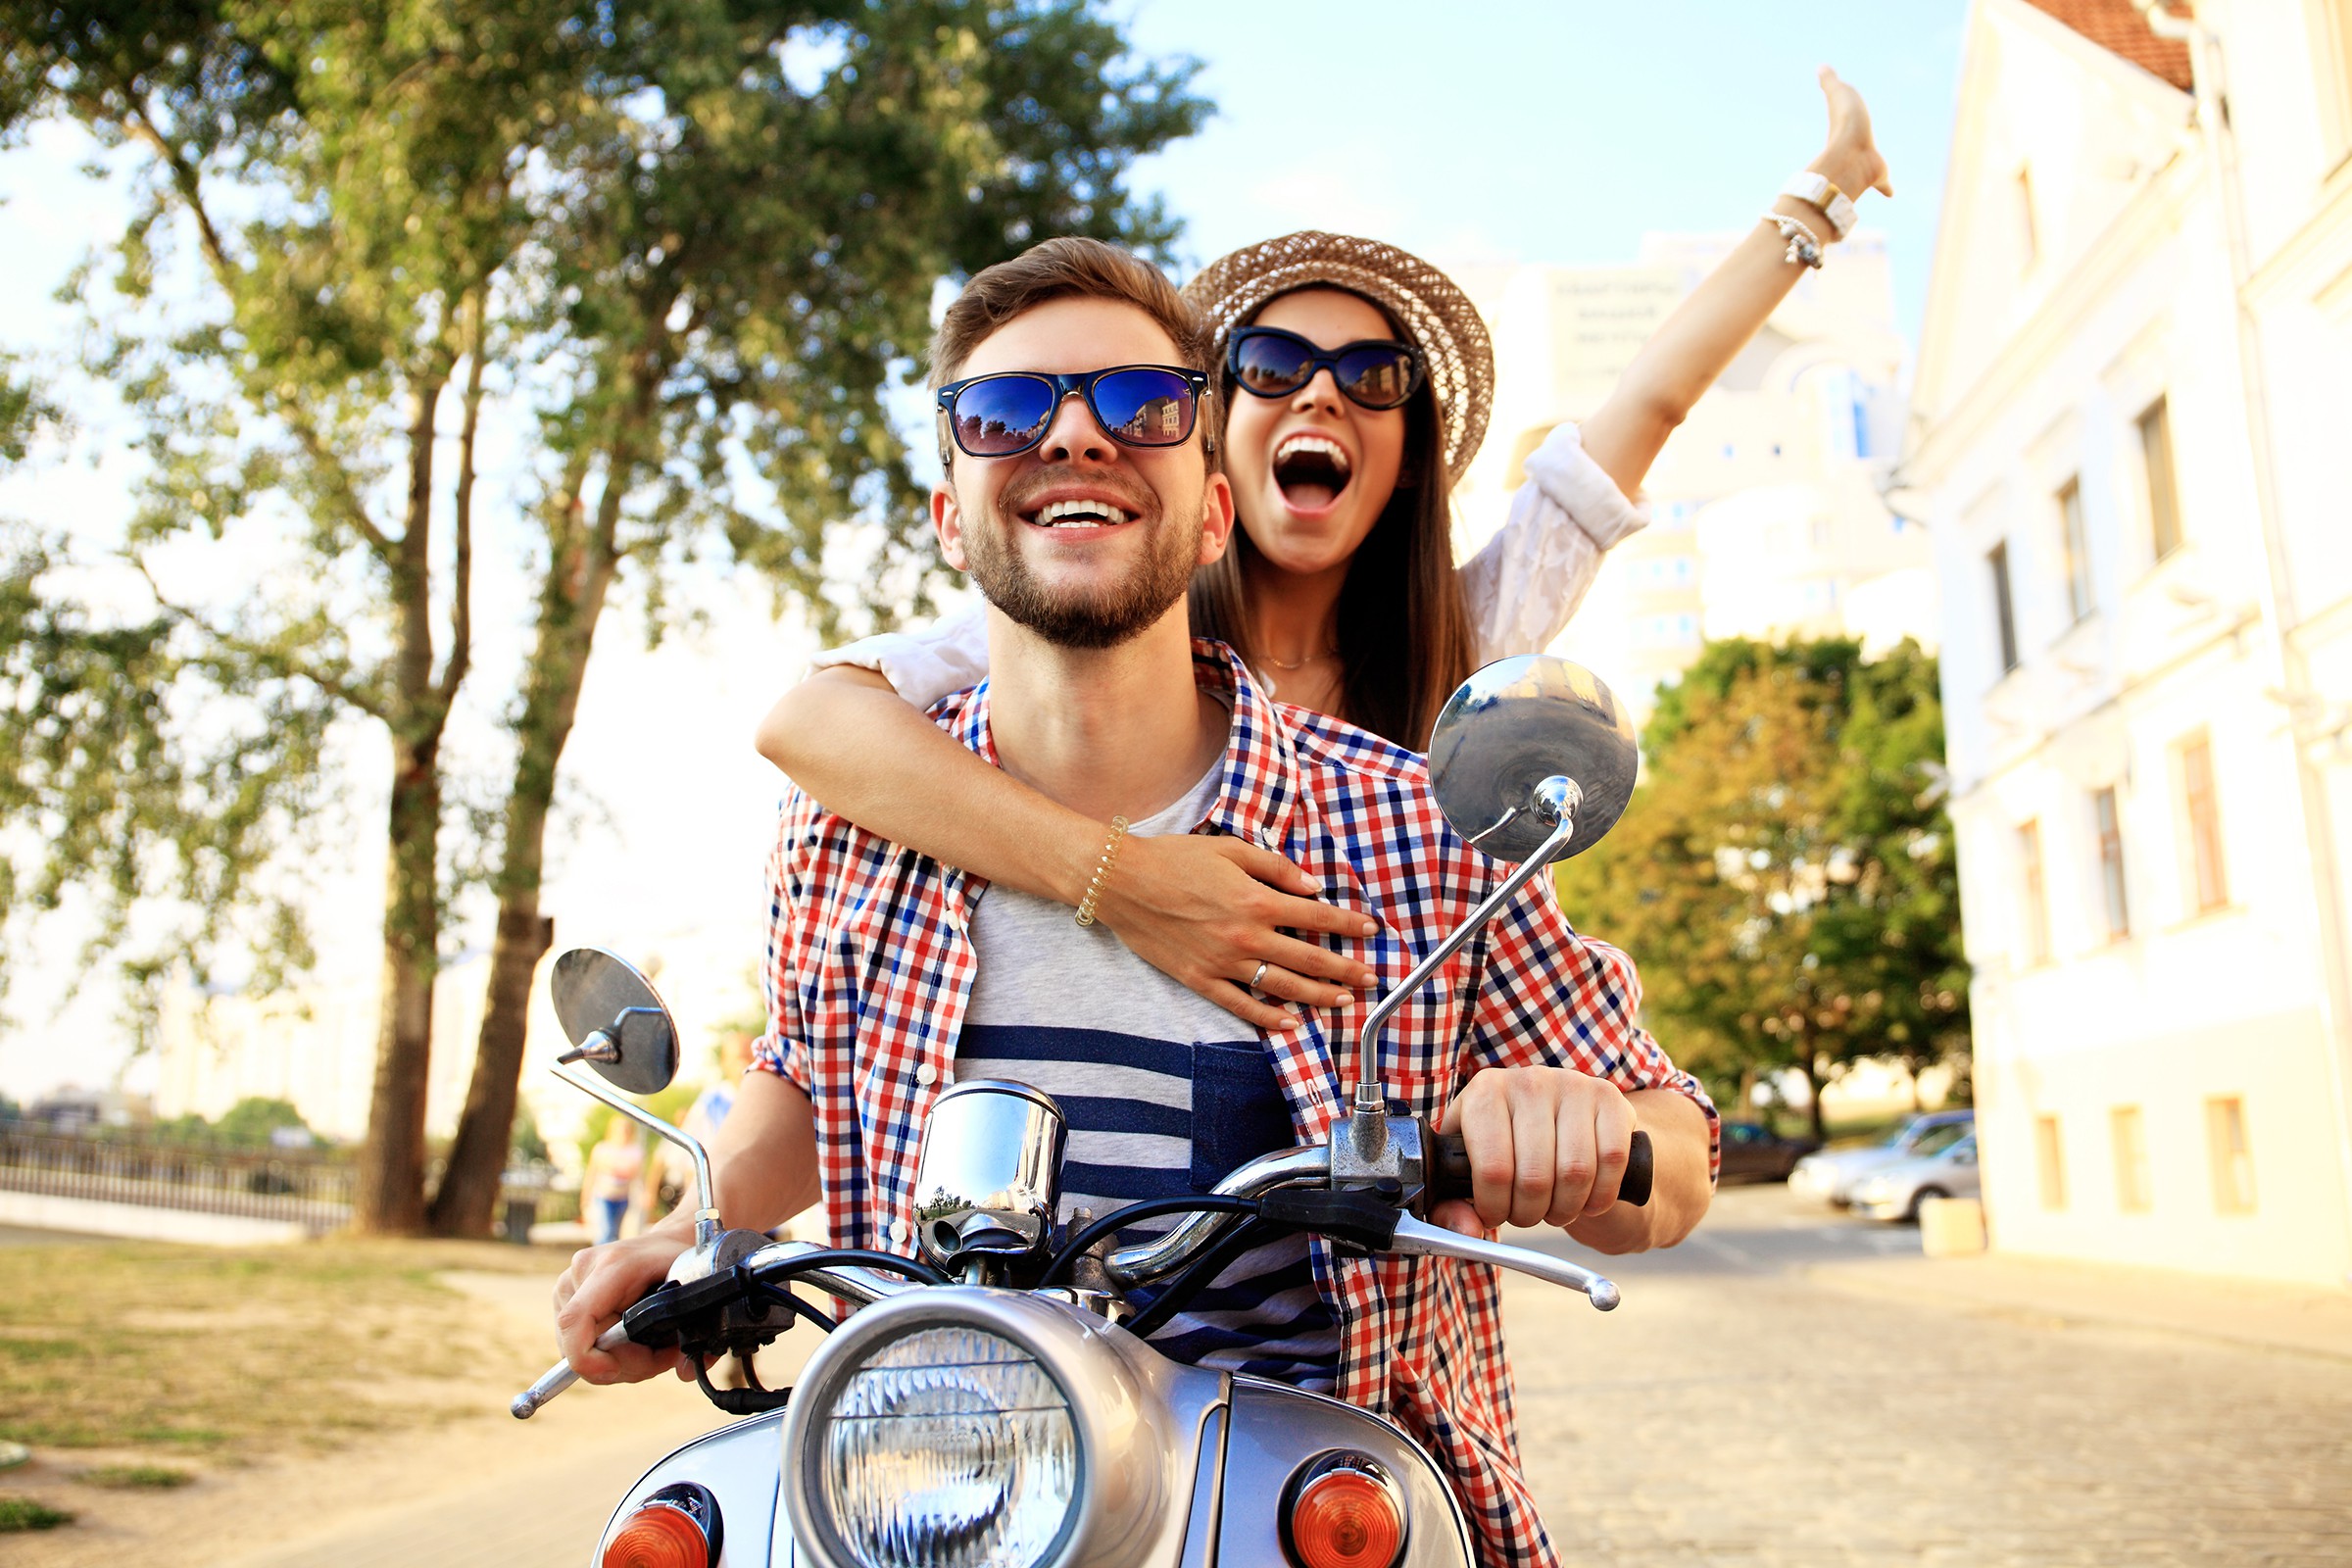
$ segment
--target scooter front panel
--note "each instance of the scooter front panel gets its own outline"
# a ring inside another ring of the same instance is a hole
[[[1284,1509],[1292,1477],[1314,1457],[1333,1449],[1355,1450],[1379,1462],[1396,1482],[1404,1502],[1405,1534],[1397,1568],[1465,1568],[1476,1560],[1467,1525],[1445,1479],[1423,1448],[1396,1425],[1343,1401],[1238,1375],[1231,1383],[1230,1417],[1215,1561],[1221,1565],[1288,1564],[1293,1560],[1284,1546]]]
[[[779,1531],[777,1457],[783,1415],[782,1411],[739,1420],[693,1441],[667,1454],[627,1491],[600,1536],[589,1565],[595,1568],[615,1532],[655,1491],[676,1482],[695,1482],[709,1489],[718,1500],[722,1525],[721,1553],[714,1568],[798,1568],[799,1560],[787,1532]]]

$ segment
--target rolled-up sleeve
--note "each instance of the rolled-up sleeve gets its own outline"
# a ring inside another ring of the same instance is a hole
[[[1641,984],[1633,959],[1618,948],[1576,933],[1559,907],[1547,878],[1538,877],[1487,929],[1489,950],[1462,1076],[1488,1066],[1562,1066],[1613,1082],[1623,1091],[1662,1089],[1685,1095],[1708,1120],[1710,1180],[1720,1169],[1720,1127],[1717,1109],[1697,1077],[1676,1066],[1657,1040],[1640,1023]]]
[[[984,604],[975,598],[964,610],[920,629],[873,636],[818,655],[811,662],[811,670],[845,664],[881,672],[904,701],[926,710],[944,697],[978,684],[988,673],[988,650]]]
[[[1564,420],[1524,463],[1526,481],[1513,497],[1507,522],[1460,571],[1464,595],[1481,647],[1482,661],[1544,651],[1564,629],[1597,575],[1605,552],[1647,524],[1651,516],[1645,499],[1629,498],[1582,446],[1579,428]]]

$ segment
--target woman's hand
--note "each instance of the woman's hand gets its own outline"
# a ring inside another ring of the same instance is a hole
[[[1224,835],[1159,835],[1129,838],[1096,906],[1099,920],[1112,929],[1139,957],[1258,1029],[1281,1030],[1295,1021],[1283,1007],[1250,995],[1252,979],[1264,997],[1319,1007],[1336,1007],[1377,983],[1375,974],[1361,962],[1286,932],[1330,933],[1360,940],[1379,929],[1371,916],[1320,901],[1314,879],[1278,854]]]
[[[1892,193],[1887,163],[1875,145],[1868,108],[1860,94],[1825,64],[1816,74],[1828,106],[1829,129],[1825,149],[1808,169],[1823,174],[1853,200],[1869,189],[1890,198]]]

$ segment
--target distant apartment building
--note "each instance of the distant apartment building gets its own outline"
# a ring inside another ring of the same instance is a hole
[[[1671,439],[1645,482],[1653,524],[1613,551],[1584,609],[1556,649],[1596,668],[1641,712],[1658,684],[1680,675],[1709,637],[1861,634],[1875,644],[1935,636],[1934,586],[1927,530],[1888,512],[1877,491],[1901,443],[1903,344],[1896,326],[1885,237],[1866,230],[1831,250],[1825,270],[1809,273]],[[1630,268],[1461,267],[1455,270],[1486,316],[1495,341],[1497,383],[1492,434],[1457,494],[1465,548],[1475,548],[1502,519],[1525,459],[1558,421],[1586,417],[1606,398],[1637,352],[1740,236],[1651,235]]]
[[[2148,20],[2128,0],[1978,0],[1969,18],[1954,144],[1897,500],[1931,517],[1939,582],[1951,796],[1974,977],[1975,1065],[1988,1223],[1997,1249],[2341,1285],[2352,1270],[2352,1106],[2347,1106],[2346,831],[2352,828],[2352,0],[2196,0],[2195,21]]]

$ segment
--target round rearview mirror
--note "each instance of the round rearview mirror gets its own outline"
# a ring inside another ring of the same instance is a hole
[[[649,1095],[665,1088],[675,1076],[680,1056],[676,1026],[649,980],[629,962],[601,949],[578,948],[564,953],[554,963],[549,986],[560,1022],[576,1051],[564,1058],[587,1060],[609,1083],[628,1094]]]
[[[1554,859],[1581,854],[1614,826],[1630,801],[1639,769],[1639,746],[1632,724],[1608,687],[1584,666],[1550,656],[1529,655],[1494,662],[1474,672],[1447,701],[1436,723],[1429,751],[1432,790],[1446,820],[1465,840],[1493,858],[1519,863],[1538,854],[1558,820],[1539,801],[1539,787],[1557,777],[1574,783],[1573,835]]]

